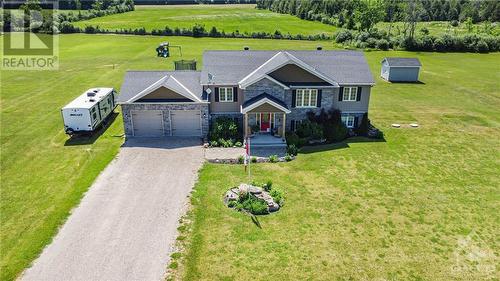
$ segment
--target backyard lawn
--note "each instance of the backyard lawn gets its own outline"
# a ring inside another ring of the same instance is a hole
[[[339,144],[305,149],[295,161],[288,163],[251,165],[252,179],[261,182],[272,180],[275,186],[285,191],[286,203],[278,213],[258,218],[263,229],[258,228],[249,217],[224,207],[221,198],[228,188],[250,181],[242,166],[205,164],[193,197],[194,208],[190,218],[194,220],[191,233],[186,234],[191,242],[180,260],[179,274],[189,280],[498,280],[499,249],[500,165],[500,70],[497,63],[500,58],[498,53],[486,55],[457,53],[368,52],[367,56],[377,82],[371,95],[370,117],[375,125],[385,132],[385,142],[370,142],[362,138],[355,138]],[[385,56],[418,56],[423,64],[420,84],[390,84],[378,78],[380,60]],[[404,124],[402,129],[391,128],[392,123]],[[409,128],[408,123],[420,123],[420,128]]]
[[[275,13],[267,10],[257,10],[254,5],[176,5],[174,6],[136,6],[135,11],[129,12],[122,14],[117,14],[74,23],[75,25],[83,28],[87,25],[98,26],[102,28],[111,30],[126,29],[130,28],[134,29],[143,27],[148,31],[155,29],[163,29],[167,26],[172,29],[177,27],[182,28],[190,28],[197,23],[204,25],[208,31],[214,26],[220,31],[224,31],[228,33],[238,30],[241,33],[264,32],[273,33],[278,30],[285,34],[289,33],[293,35],[297,34],[310,35],[325,33],[331,36],[337,27],[316,22],[303,20],[291,15]]]
[[[142,36],[87,35],[61,35],[60,40],[60,69],[56,71],[1,71],[1,127],[0,132],[1,158],[0,235],[0,280],[12,280],[36,257],[51,238],[101,170],[113,159],[123,141],[122,116],[117,116],[112,125],[94,142],[90,139],[86,145],[68,142],[64,131],[59,109],[89,87],[111,86],[119,89],[125,71],[129,69],[173,69],[173,59],[179,59],[179,54],[173,51],[174,58],[165,59],[156,57],[155,47],[166,38]],[[174,37],[167,39],[174,44],[183,46],[183,58],[201,60],[203,49],[242,49],[245,45],[255,49],[314,49],[317,42],[274,40],[256,40]]]

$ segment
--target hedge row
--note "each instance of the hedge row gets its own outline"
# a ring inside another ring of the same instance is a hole
[[[167,26],[163,29],[154,29],[149,32],[145,28],[127,29],[121,29],[111,30],[89,25],[84,28],[75,27],[69,22],[63,22],[60,26],[60,33],[87,33],[91,34],[100,33],[126,34],[137,35],[173,36],[209,37],[232,38],[248,38],[271,39],[305,40],[330,40],[334,38],[324,34],[314,35],[309,35],[305,36],[300,34],[292,35],[288,33],[284,34],[277,30],[273,33],[262,32],[244,33],[240,33],[237,31],[227,33],[223,31],[219,31],[216,27],[212,27],[208,32],[203,25],[197,24],[190,28],[177,28],[172,29]]]
[[[468,34],[463,36],[446,34],[440,36],[426,35],[419,36],[413,39],[402,36],[396,36],[390,37],[383,31],[361,32],[348,30],[344,30],[336,34],[335,42],[358,48],[371,48],[384,50],[391,49],[401,49],[411,51],[438,51],[442,52],[446,51],[451,52],[493,52],[500,51],[500,36],[496,36],[479,34]]]

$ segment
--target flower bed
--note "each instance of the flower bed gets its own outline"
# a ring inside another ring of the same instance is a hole
[[[269,182],[258,187],[256,184],[249,184],[241,183],[238,187],[234,187],[227,191],[223,200],[225,205],[235,210],[249,213],[255,215],[263,215],[278,211],[284,204],[284,200],[283,193],[277,189],[272,189],[272,182]]]

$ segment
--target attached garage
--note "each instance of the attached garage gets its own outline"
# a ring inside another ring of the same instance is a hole
[[[159,137],[164,135],[163,116],[163,112],[159,110],[141,110],[139,111],[131,111],[132,122],[133,134],[134,136],[153,137]]]
[[[173,136],[202,136],[201,121],[201,112],[196,110],[171,110],[170,113],[172,133]]]
[[[167,71],[130,71],[126,74],[118,101],[121,106],[126,137],[166,137],[175,136],[198,137],[206,137],[209,129],[209,104],[206,93],[200,83],[200,72],[192,71],[171,72]]]

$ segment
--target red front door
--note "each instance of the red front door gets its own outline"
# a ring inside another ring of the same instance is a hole
[[[261,113],[261,125],[260,127],[261,131],[267,131],[270,127],[270,113]]]

